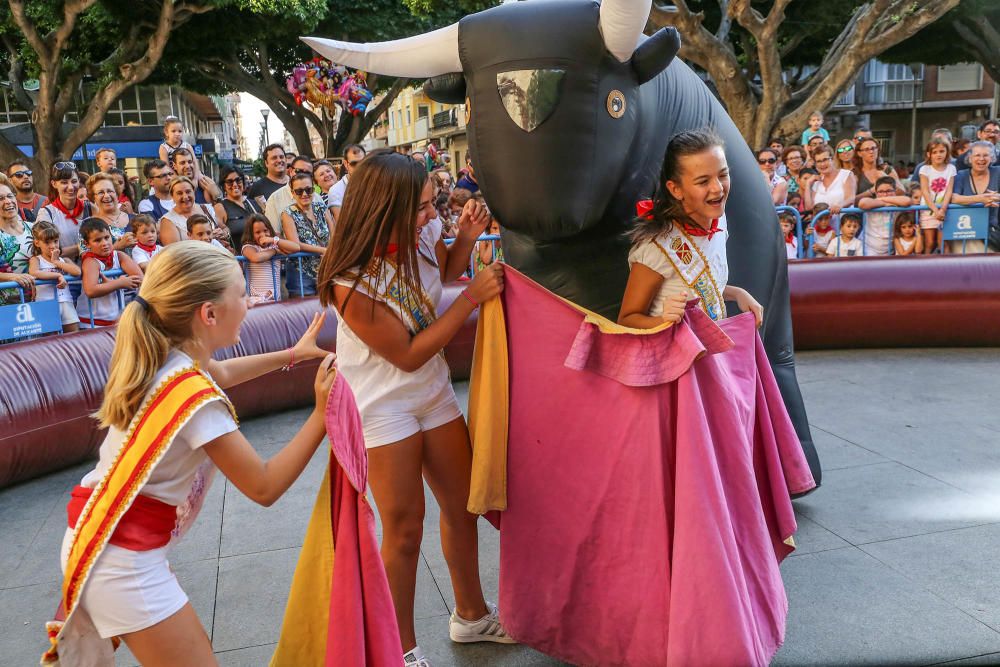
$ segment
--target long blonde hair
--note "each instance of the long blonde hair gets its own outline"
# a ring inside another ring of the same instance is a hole
[[[119,320],[115,346],[110,364],[110,371],[102,405],[94,416],[102,427],[113,427],[124,431],[136,414],[156,375],[165,362],[170,349],[190,339],[194,314],[203,303],[217,301],[232,283],[236,261],[231,254],[210,244],[193,241],[185,241],[168,245],[151,260],[138,294],[149,306],[144,306],[137,301],[127,304]]]

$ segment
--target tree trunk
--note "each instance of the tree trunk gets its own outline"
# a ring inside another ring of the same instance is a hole
[[[653,4],[649,21],[657,27],[671,25],[678,28],[682,35],[681,57],[692,61],[708,73],[731,117],[749,144],[754,147],[764,146],[772,136],[797,137],[813,111],[828,109],[856,78],[865,63],[937,20],[957,5],[960,0],[938,0],[926,3],[915,3],[910,0],[872,0],[861,5],[826,53],[818,70],[793,87],[785,83],[782,59],[791,50],[778,39],[785,11],[791,0],[774,0],[766,17],[752,7],[749,0],[729,0],[721,3],[727,18],[716,35],[703,26],[704,14],[690,11],[685,0],[677,0],[672,7]],[[759,83],[745,71],[737,57],[737,42],[743,44],[743,57],[759,76]],[[732,37],[730,22],[735,22],[754,38],[742,42]]]

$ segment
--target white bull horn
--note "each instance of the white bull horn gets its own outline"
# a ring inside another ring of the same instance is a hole
[[[599,24],[604,43],[609,52],[621,62],[627,61],[632,55],[640,39],[648,19],[651,7],[651,0],[602,0],[600,8],[600,19]]]
[[[371,73],[408,78],[428,78],[444,74],[462,71],[458,45],[458,22],[447,27],[412,37],[385,42],[371,43],[355,43],[312,37],[300,37],[304,42],[321,55],[332,62]]]

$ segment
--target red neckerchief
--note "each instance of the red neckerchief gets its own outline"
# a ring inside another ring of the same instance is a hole
[[[688,235],[695,236],[706,237],[710,241],[715,234],[722,231],[718,225],[718,219],[713,219],[710,228],[706,229],[695,224],[683,221],[681,221],[682,228]],[[641,218],[652,218],[653,204],[653,200],[641,200],[636,203],[636,208],[637,216]]]
[[[397,243],[388,243],[383,253],[376,250],[375,256],[398,254],[399,246]],[[419,248],[419,236],[414,245],[415,249]]]
[[[792,230],[785,235],[785,240],[786,244],[792,244],[794,245],[795,236],[794,234],[794,230]]]
[[[106,257],[102,257],[92,252],[88,251],[82,255],[82,259],[93,258],[101,262],[104,266],[105,270],[109,270],[113,269],[114,261],[114,251]]]
[[[121,204],[130,203],[130,201],[128,197],[124,194],[123,194],[119,196],[118,201]]]
[[[146,245],[142,243],[137,241],[136,245],[141,249],[150,254],[156,251],[157,245],[155,242],[151,245]]]
[[[82,215],[84,208],[84,200],[78,197],[73,210],[69,211],[63,204],[58,196],[52,203],[55,208],[64,214],[65,217],[70,220],[76,225],[80,224],[78,218]]]

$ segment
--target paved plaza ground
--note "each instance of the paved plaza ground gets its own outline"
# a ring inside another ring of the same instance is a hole
[[[1000,665],[1000,350],[837,351],[798,354],[799,377],[825,472],[823,488],[795,503],[799,520],[798,551],[781,566],[791,602],[786,642],[775,661],[776,665]],[[223,666],[266,666],[278,634],[291,578],[325,460],[318,454],[295,487],[270,509],[259,508],[219,478],[194,529],[172,554],[171,562],[206,627]],[[57,556],[65,525],[66,493],[90,466],[83,465],[0,492],[0,666],[34,666],[45,644],[43,624],[56,606],[60,580]],[[424,548],[419,572],[416,608],[418,638],[436,666],[559,665],[527,647],[452,644],[447,637],[447,619],[453,600],[438,538],[436,506],[428,493]],[[265,456],[273,454],[296,430],[308,413],[300,410],[243,423],[244,433]],[[484,521],[481,531],[482,571],[488,597],[496,599],[498,538]],[[135,664],[123,649],[118,664]]]

